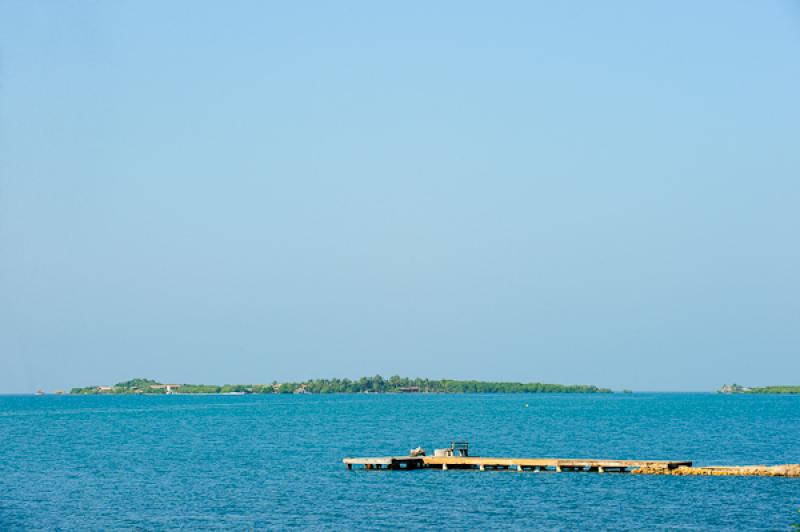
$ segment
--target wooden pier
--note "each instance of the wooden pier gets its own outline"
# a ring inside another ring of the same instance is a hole
[[[389,456],[385,457],[363,458],[346,458],[342,461],[347,465],[347,468],[351,470],[354,465],[360,465],[367,469],[389,469],[393,470],[400,469],[415,469],[425,467],[424,460],[425,457],[399,456]]]
[[[510,469],[520,471],[550,471],[563,472],[572,471],[576,472],[582,471],[602,473],[607,472],[625,472],[633,468],[647,467],[654,469],[673,469],[683,465],[691,467],[691,461],[629,460],[575,459],[521,458],[476,457],[466,456],[432,456],[423,458],[427,467],[446,469]]]
[[[346,458],[342,460],[349,470],[358,465],[371,470],[389,470],[430,468],[444,470],[454,469],[531,471],[540,472],[552,471],[557,472],[586,472],[601,473],[612,472],[654,475],[768,476],[775,477],[800,477],[800,464],[793,464],[742,466],[714,466],[692,467],[692,461],[580,459],[541,458],[511,458],[470,456],[468,442],[451,442],[450,447],[434,450],[433,456],[427,456],[425,450],[420,447],[411,450],[408,456],[393,456],[369,458]]]
[[[649,471],[669,471],[682,466],[691,467],[692,461],[636,460],[574,459],[482,457],[470,456],[388,456],[371,458],[345,458],[343,462],[349,470],[356,466],[362,466],[366,469],[386,469],[390,470],[428,468],[447,470],[454,469],[497,470],[575,472],[581,471],[598,473],[613,472],[626,472],[632,469],[642,468]]]

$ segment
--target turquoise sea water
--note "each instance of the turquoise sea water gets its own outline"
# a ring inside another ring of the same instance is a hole
[[[541,473],[505,471],[347,471],[341,462],[344,456],[403,454],[419,444],[430,450],[458,438],[469,441],[474,454],[502,456],[691,459],[697,464],[743,464],[800,462],[800,396],[724,396],[708,394],[540,395],[419,395],[60,397],[0,396],[0,529],[254,529],[382,529],[386,528],[437,529],[741,529],[786,530],[800,521],[800,479],[743,477],[674,477],[579,473]]]

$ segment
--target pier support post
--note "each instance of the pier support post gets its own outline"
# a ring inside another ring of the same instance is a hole
[[[479,467],[480,472],[481,471],[485,471],[485,465],[481,463]]]
[[[556,471],[558,472],[562,472],[562,467],[560,465],[556,465]]]
[[[442,470],[447,470],[448,468],[447,464],[445,463],[443,463],[442,466]]]
[[[523,465],[519,464],[517,466],[517,471],[519,472],[523,472],[524,468],[523,470]]]
[[[599,465],[597,469],[598,473],[603,473],[605,472],[605,468]]]

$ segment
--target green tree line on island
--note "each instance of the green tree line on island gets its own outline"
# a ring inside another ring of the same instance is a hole
[[[795,386],[784,385],[780,386],[770,386],[750,388],[746,393],[763,394],[800,394],[800,386]]]
[[[354,380],[334,378],[328,379],[314,379],[302,382],[291,382],[264,384],[234,384],[216,385],[194,384],[165,384],[154,380],[138,378],[118,383],[113,386],[93,386],[73,388],[71,394],[166,394],[170,393],[191,394],[245,393],[266,394],[313,393],[317,394],[340,393],[391,393],[410,392],[433,393],[607,393],[611,390],[591,385],[571,385],[536,383],[494,382],[471,380],[439,380],[393,376],[387,379],[377,375]]]
[[[775,385],[760,387],[748,387],[736,384],[731,384],[729,385],[725,385],[717,392],[727,394],[800,394],[800,386],[794,385]]]

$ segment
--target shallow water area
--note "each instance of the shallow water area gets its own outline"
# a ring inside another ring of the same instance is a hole
[[[370,528],[503,529],[639,529],[644,528],[785,530],[800,519],[800,479],[745,477],[669,477],[583,473],[542,473],[507,471],[348,471],[341,462],[343,457],[403,454],[420,444],[430,451],[455,439],[469,441],[474,454],[507,456],[693,460],[697,465],[800,462],[800,397],[638,393],[634,394],[424,395],[108,396],[0,396],[0,523],[3,529],[104,528],[301,528],[312,529]]]

